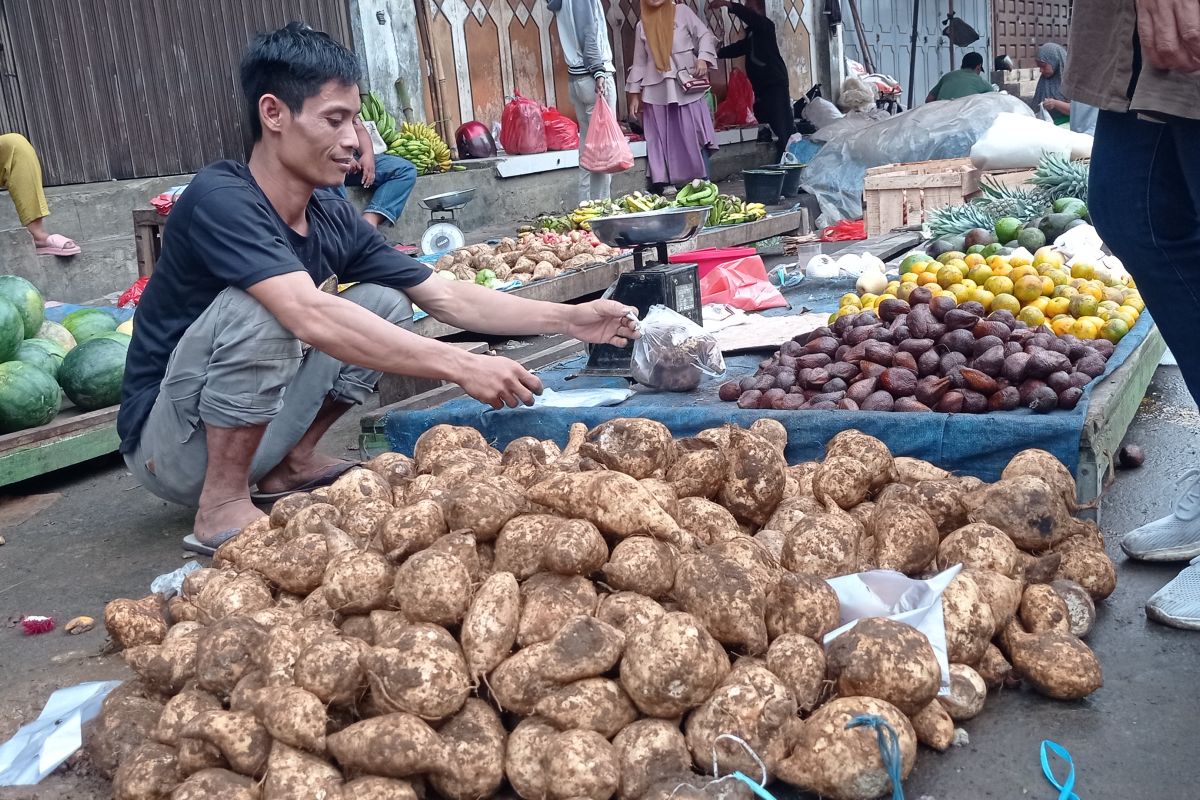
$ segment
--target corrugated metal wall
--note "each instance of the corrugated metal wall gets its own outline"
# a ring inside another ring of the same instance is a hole
[[[236,70],[244,47],[255,33],[274,29],[291,20],[302,20],[352,47],[346,0],[1,0],[0,5],[0,125],[27,135],[40,155],[46,184],[55,185],[190,173],[219,158],[243,158],[248,140]]]

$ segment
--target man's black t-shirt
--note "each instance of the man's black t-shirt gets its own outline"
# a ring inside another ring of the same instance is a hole
[[[187,329],[226,287],[246,289],[268,277],[305,270],[317,284],[334,275],[342,282],[371,282],[403,290],[419,284],[432,274],[428,268],[392,249],[374,227],[364,221],[350,203],[331,190],[317,190],[307,205],[308,236],[300,236],[276,213],[244,163],[223,160],[201,170],[173,206],[164,231],[162,251],[138,306],[133,337],[129,347],[118,424],[122,453],[135,451],[143,426],[158,395],[171,353]]]

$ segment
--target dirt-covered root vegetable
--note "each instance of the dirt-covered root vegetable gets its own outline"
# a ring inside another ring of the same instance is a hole
[[[1025,585],[1043,583],[1049,583],[1056,578],[1056,573],[1062,561],[1061,553],[1052,551],[1037,555],[1022,551],[1020,556],[1023,567],[1023,580]]]
[[[1015,544],[1002,530],[986,523],[970,523],[953,531],[942,540],[938,547],[936,564],[940,571],[960,562],[966,567],[995,571],[1009,578],[1019,578],[1021,574],[1020,554]]]
[[[219,749],[212,745],[199,739],[180,737],[177,749],[177,758],[181,777],[191,775],[204,770],[218,769],[229,772],[230,765]],[[256,789],[256,797],[258,796],[257,783],[252,781]],[[246,780],[252,780],[245,776]]]
[[[808,515],[786,533],[781,563],[784,568],[793,572],[825,578],[852,573],[857,568],[860,527],[848,514],[821,513]]]
[[[531,436],[523,436],[513,440],[502,450],[501,463],[504,467],[520,463],[533,463],[544,466],[551,463],[562,454],[555,442],[547,440],[543,441]]]
[[[934,699],[916,714],[909,717],[918,742],[938,751],[945,751],[953,744],[955,728],[954,721],[950,716],[941,703]]]
[[[717,495],[724,480],[726,462],[724,453],[715,443],[698,438],[676,439],[674,460],[666,474],[666,481],[672,485],[678,498],[694,497],[712,498]]]
[[[214,797],[224,800],[259,800],[261,794],[258,785],[251,779],[226,769],[216,768],[206,768],[193,773],[182,782],[170,795],[171,800],[209,800]]]
[[[698,554],[683,557],[676,574],[673,596],[683,609],[701,621],[712,636],[721,643],[742,650],[751,655],[761,654],[767,650],[768,639],[764,616],[766,598],[764,586],[756,580],[750,571],[729,559],[714,557],[707,554]]]
[[[704,554],[720,560],[726,560],[738,565],[749,572],[752,579],[762,587],[764,594],[770,591],[786,571],[781,568],[779,561],[760,543],[752,536],[740,536],[713,544],[706,548]]]
[[[454,557],[461,561],[466,568],[473,585],[479,582],[486,576],[479,555],[479,545],[471,535],[460,532],[453,532],[440,537],[428,549],[433,551],[445,553]]]
[[[236,535],[218,547],[212,558],[212,568],[216,571],[232,565],[236,567],[241,553],[267,543],[276,543],[293,537],[288,526],[273,527],[269,517],[260,517],[245,527]],[[329,507],[335,515],[338,510]]]
[[[1018,611],[1024,587],[1021,582],[992,571],[969,568],[962,571],[973,579],[985,603],[989,606],[996,631],[1000,631]]]
[[[481,432],[471,427],[440,424],[432,427],[421,434],[414,446],[413,458],[419,474],[427,472],[429,464],[445,452],[461,449],[485,450],[489,447]]]
[[[486,480],[500,474],[503,470],[501,453],[490,448],[486,450],[469,450],[463,449],[446,452],[428,464],[428,474],[435,476],[452,486]]]
[[[273,606],[275,602],[270,588],[262,578],[251,572],[234,573],[225,570],[226,577],[210,580],[195,598],[194,603],[200,610],[203,621],[209,622],[238,614],[249,614]]]
[[[253,707],[256,715],[274,739],[289,746],[311,752],[320,753],[324,751],[327,718],[324,704],[313,694],[298,687],[269,686],[258,690],[247,698]]]
[[[625,651],[620,664],[620,683],[643,714],[663,718],[676,717],[704,701],[729,671],[729,660],[724,650],[707,631],[698,619],[687,613],[674,612],[634,629],[628,634]]]
[[[786,464],[782,453],[768,440],[738,427],[730,426],[728,431],[729,445],[726,451],[726,467],[725,478],[718,494],[720,502],[737,518],[760,527],[769,519],[783,498]]]
[[[661,604],[650,598],[635,592],[625,591],[618,591],[601,597],[596,613],[596,619],[620,630],[627,638],[635,627],[648,624],[668,613]]]
[[[385,710],[411,713],[427,720],[444,719],[460,710],[471,690],[466,664],[457,642],[444,629],[428,624],[415,624],[403,630],[392,647],[375,647],[360,655],[360,662],[366,675],[376,702]]]
[[[1015,619],[1004,632],[1015,675],[1026,681],[1042,694],[1058,700],[1076,700],[1087,696],[1102,686],[1103,682],[1101,666],[1093,651],[1079,639],[1071,634],[1054,632],[1035,634],[1025,633]]]
[[[174,624],[160,645],[143,645],[126,650],[122,653],[126,661],[150,687],[164,694],[173,694],[194,678],[196,673],[196,656],[199,642],[205,630],[198,622],[182,622]]]
[[[572,798],[586,798],[590,800],[608,800],[616,793],[620,780],[619,763],[616,750],[610,742],[594,731],[573,730],[557,734],[550,739],[543,760],[549,797],[555,800],[568,800]]]
[[[606,678],[596,677],[580,680],[557,689],[540,700],[535,707],[535,714],[546,719],[562,731],[575,729],[596,731],[609,740],[623,728],[638,718],[638,712],[618,682]]]
[[[468,532],[481,542],[491,541],[495,539],[506,522],[518,514],[524,505],[523,498],[511,492],[496,482],[489,481],[469,484],[452,492],[445,506],[445,517],[450,530]]]
[[[120,648],[129,648],[149,644],[160,645],[167,632],[167,624],[163,611],[161,599],[156,595],[150,595],[139,600],[125,599],[114,600],[105,605],[104,622],[108,634]]]
[[[950,661],[966,664],[975,664],[982,656],[996,629],[991,609],[970,572],[960,572],[947,587],[942,596],[942,606],[948,657]]]
[[[955,722],[962,722],[977,716],[983,709],[987,696],[987,685],[982,676],[972,667],[963,664],[951,663],[949,680],[950,688],[947,694],[939,695],[937,700]]]
[[[1063,579],[1056,579],[1049,584],[1053,589],[1064,601],[1067,609],[1069,633],[1082,639],[1087,637],[1096,622],[1096,608],[1091,596],[1086,589],[1074,581]]]
[[[1044,450],[1031,448],[1022,451],[1013,456],[1005,467],[1001,476],[1002,480],[1028,475],[1041,478],[1059,493],[1068,509],[1073,512],[1077,507],[1077,486],[1068,468],[1050,453]]]
[[[945,535],[963,526],[966,522],[966,511],[962,501],[966,491],[959,479],[947,479],[940,481],[921,481],[910,487],[910,493],[933,520],[941,535]]]
[[[343,785],[340,795],[329,800],[419,800],[419,796],[411,783],[403,780],[373,776],[357,778],[348,782]]]
[[[906,714],[916,713],[936,696],[941,683],[941,672],[934,650],[925,636],[910,625],[884,618],[867,618],[861,620],[850,630],[837,637],[827,648],[827,668],[841,695],[875,697],[890,703]]]
[[[547,721],[538,717],[527,717],[518,724],[509,736],[505,758],[505,773],[514,791],[524,800],[545,800],[549,795],[547,771],[543,760],[552,739],[558,735],[558,730]]]
[[[343,706],[353,703],[366,687],[365,675],[359,663],[359,657],[365,649],[362,643],[353,639],[331,636],[325,636],[308,645],[297,656],[293,670],[294,680],[297,686],[310,692],[327,705]]]
[[[814,497],[813,478],[820,465],[818,461],[807,461],[799,464],[788,466],[787,471],[788,476],[795,481],[797,496]]]
[[[975,666],[975,670],[982,679],[988,689],[998,688],[1008,683],[1013,668],[1001,651],[994,643],[989,645],[979,663]]]
[[[562,521],[545,544],[541,554],[542,568],[548,571],[564,575],[590,575],[600,569],[608,561],[609,553],[607,544],[597,528],[587,520],[572,519]]]
[[[646,535],[678,544],[684,538],[675,520],[661,508],[649,491],[635,479],[621,472],[605,471],[555,474],[527,489],[527,498],[564,516],[587,519],[607,535],[622,537]]]
[[[332,635],[337,632],[323,621],[306,619],[294,624],[276,625],[272,627],[265,626],[264,644],[253,655],[254,662],[264,677],[264,685],[291,685],[294,681],[294,664],[301,651],[311,642],[325,635]]]
[[[339,477],[327,490],[328,502],[338,508],[344,515],[360,503],[370,499],[380,499],[390,504],[392,500],[392,488],[387,480],[372,470],[360,468],[354,468]]]
[[[765,665],[791,692],[801,713],[806,714],[819,704],[824,694],[826,669],[825,649],[816,641],[804,635],[789,632],[780,635],[772,641],[765,658]]]
[[[560,517],[542,514],[523,514],[510,519],[502,528],[495,542],[495,557],[493,568],[496,572],[511,572],[518,581],[527,579],[541,569],[542,551],[564,522]]]
[[[703,543],[716,542],[744,535],[736,519],[725,507],[704,498],[698,497],[682,497],[678,502],[678,521],[681,527]]]
[[[520,618],[521,598],[519,585],[513,574],[508,572],[496,572],[486,579],[475,593],[461,626],[460,639],[470,678],[473,682],[497,667],[511,652],[516,640]]]
[[[376,609],[382,609],[388,605],[395,578],[395,569],[382,554],[371,550],[353,550],[333,557],[326,566],[322,581],[325,600],[334,611],[345,614],[364,614]]]
[[[783,550],[786,539],[786,535],[782,531],[767,529],[765,528],[758,531],[752,538],[756,542],[773,558],[776,563],[781,562]]]
[[[934,562],[940,540],[937,527],[928,513],[918,505],[900,501],[881,501],[876,504],[872,519],[871,531],[875,542],[876,563],[882,569],[892,569],[911,576],[919,573]]]
[[[184,727],[181,736],[202,741],[218,749],[234,771],[249,777],[260,778],[266,767],[272,740],[265,726],[250,711],[208,711],[195,715]]]
[[[254,664],[253,657],[265,645],[266,635],[262,627],[247,618],[241,617],[230,617],[213,624],[204,631],[197,646],[196,663],[196,677],[200,687],[220,697],[227,697],[242,676],[252,669]]]
[[[594,617],[581,615],[569,619],[549,641],[549,652],[544,663],[544,674],[552,680],[564,684],[604,675],[618,663],[624,648],[625,635],[621,630]]]
[[[646,419],[615,418],[604,422],[588,431],[579,451],[580,455],[600,463],[608,469],[624,473],[636,479],[664,476],[674,456],[674,444],[670,430],[662,422]]]
[[[361,502],[349,509],[343,516],[338,526],[363,546],[377,541],[377,535],[385,520],[395,512],[395,507],[390,501],[376,498],[372,498]]]
[[[798,495],[783,500],[772,515],[770,519],[765,523],[764,528],[777,530],[787,533],[808,516],[815,514],[825,513],[826,509],[815,497],[804,495]]]
[[[402,613],[413,622],[427,622],[442,625],[457,625],[466,613],[471,599],[471,581],[466,567],[456,558],[445,553],[426,550],[412,556],[396,570],[392,597]]]
[[[858,461],[865,466],[870,477],[869,490],[875,491],[897,479],[894,457],[885,443],[876,438],[853,429],[840,432],[830,439],[826,446],[827,459],[845,457]]]
[[[1019,475],[981,488],[966,495],[963,501],[971,521],[988,523],[1007,533],[1019,549],[1031,552],[1039,552],[1055,545],[1066,536],[1068,529],[1068,509],[1060,493],[1044,480],[1032,475]]]
[[[381,524],[379,534],[381,543],[391,559],[398,562],[419,551],[428,547],[439,538],[449,532],[445,520],[441,505],[433,500],[421,500],[397,510],[386,518]]]
[[[184,689],[172,697],[161,709],[161,713],[149,736],[156,741],[173,747],[177,746],[182,730],[193,717],[202,712],[222,709],[222,703],[217,697],[198,688],[193,687]]]
[[[756,420],[747,428],[752,433],[759,436],[772,444],[783,454],[786,450],[788,439],[788,433],[786,427],[776,419],[763,417]]]
[[[646,478],[639,481],[640,485],[648,491],[662,509],[674,519],[678,520],[679,514],[679,496],[672,485],[664,480],[656,478]]]
[[[797,714],[796,698],[782,680],[760,663],[749,659],[738,663],[712,695],[688,716],[685,725],[685,736],[696,767],[702,772],[712,772],[714,756],[720,774],[727,774],[735,770],[754,775],[759,763],[740,743],[720,736],[730,734],[743,740],[767,765],[777,763],[786,755],[788,733]]]
[[[366,469],[373,471],[394,487],[415,476],[416,472],[416,466],[413,460],[407,456],[394,452],[384,452],[366,462],[362,466]]]
[[[280,537],[273,537],[260,540],[257,544],[274,546],[281,541],[290,541],[306,534],[323,532],[325,524],[340,525],[342,513],[340,509],[327,502],[315,502],[295,512],[288,520]],[[245,543],[248,550],[256,545],[254,538]],[[233,539],[230,544],[246,536],[244,532]],[[315,499],[314,495],[309,495]]]
[[[282,800],[286,798],[315,797],[335,797],[344,780],[341,771],[323,758],[292,747],[277,739],[272,746],[262,787],[263,800]]]
[[[1019,609],[1019,619],[1025,629],[1032,633],[1056,632],[1071,633],[1069,613],[1065,600],[1048,584],[1034,584],[1025,589]]]
[[[941,480],[951,477],[951,473],[925,461],[909,457],[897,456],[893,460],[899,481],[906,484],[912,485],[925,480]]]
[[[167,797],[180,780],[176,753],[173,748],[153,742],[147,742],[134,749],[116,771],[113,780],[113,795],[116,800],[154,800]]]
[[[1076,545],[1055,550],[1062,557],[1052,576],[1052,580],[1070,580],[1082,586],[1095,601],[1105,599],[1115,591],[1117,580],[1115,565],[1105,552],[1092,549],[1085,546]]]
[[[102,703],[100,713],[85,726],[83,740],[92,762],[101,774],[111,779],[121,762],[154,732],[158,722],[165,709],[158,699],[150,699],[142,681],[132,680],[122,684],[111,692]]]
[[[327,737],[328,751],[344,769],[382,777],[401,778],[443,770],[452,765],[454,754],[447,742],[419,717],[401,712],[381,715],[355,723]]]
[[[471,697],[462,709],[439,728],[438,733],[453,752],[450,769],[430,775],[431,787],[442,797],[452,800],[474,800],[494,795],[504,779],[504,757],[507,734],[497,713],[483,700]]]
[[[866,500],[869,495],[872,477],[866,464],[848,456],[834,456],[826,459],[821,463],[813,477],[814,496],[822,503],[834,503],[843,509],[849,509]]]
[[[537,703],[544,697],[559,688],[559,684],[546,676],[545,668],[550,652],[550,643],[541,642],[521,649],[509,656],[494,669],[488,681],[492,696],[503,711],[508,711],[524,716],[532,714]]]
[[[852,720],[863,715],[878,716],[888,723],[896,733],[901,757],[900,779],[906,779],[915,765],[917,742],[912,726],[907,717],[893,705],[874,697],[848,696],[835,699],[817,709],[800,728],[791,753],[776,767],[777,776],[788,783],[799,786],[831,800],[871,800],[888,795],[892,790],[892,783],[881,756],[876,729],[869,726],[846,727]]]
[[[620,771],[620,783],[618,797],[622,800],[637,800],[645,795],[652,785],[690,771],[691,759],[685,738],[676,722],[660,719],[645,718],[636,721],[625,727],[612,741],[617,751]]]
[[[573,616],[594,614],[599,599],[594,584],[586,578],[576,575],[567,576],[550,573],[538,573],[521,586],[522,608],[516,643],[521,647],[551,639]]]
[[[239,563],[246,568],[256,571],[274,585],[285,591],[302,595],[308,594],[320,585],[328,559],[326,537],[323,530],[321,533],[306,533],[272,550],[256,549],[243,554]]]

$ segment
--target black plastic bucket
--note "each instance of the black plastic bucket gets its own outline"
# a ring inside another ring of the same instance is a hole
[[[782,165],[776,168],[785,171],[785,178],[783,183],[782,192],[784,196],[791,197],[797,196],[801,194],[800,184],[803,170],[806,165],[796,164],[792,165]]]
[[[744,170],[743,175],[745,195],[747,202],[771,205],[778,203],[781,196],[786,173],[779,168],[766,169]]]

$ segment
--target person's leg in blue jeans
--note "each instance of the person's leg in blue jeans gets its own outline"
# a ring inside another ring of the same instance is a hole
[[[1200,271],[1200,147],[1200,121],[1174,119],[1162,123],[1139,118],[1136,113],[1099,112],[1090,173],[1088,206],[1101,238],[1131,273],[1155,322],[1179,364],[1184,379],[1193,398],[1200,397],[1200,318],[1195,311],[1200,305],[1196,279]],[[1197,560],[1200,555],[1200,468],[1183,475],[1184,490],[1172,514],[1129,532],[1121,546],[1131,558],[1154,561]],[[1146,607],[1148,617],[1176,627],[1200,629],[1200,564],[1193,564],[1151,598]]]
[[[372,198],[363,212],[363,217],[376,226],[386,222],[394,225],[402,214],[417,179],[417,170],[412,163],[403,158],[386,154],[375,155],[375,175]],[[346,185],[360,186],[362,177],[360,171],[347,176]]]

